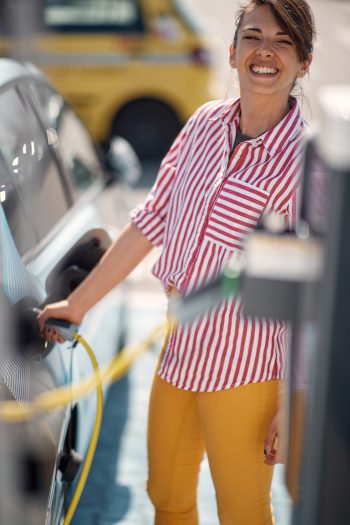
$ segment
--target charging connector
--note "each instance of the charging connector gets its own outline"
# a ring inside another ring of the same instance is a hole
[[[68,322],[60,319],[49,318],[46,322],[46,325],[58,330],[61,337],[67,341],[72,341],[74,340],[79,328],[79,326],[73,323]]]
[[[46,321],[45,325],[58,330],[61,337],[67,341],[73,341],[78,331],[79,327],[78,325],[61,319],[50,318]],[[30,309],[37,317],[41,313],[41,309],[35,307]]]

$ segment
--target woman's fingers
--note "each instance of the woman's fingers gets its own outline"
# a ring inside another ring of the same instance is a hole
[[[38,331],[40,336],[44,337],[45,327],[45,322],[46,320],[44,314],[43,316],[43,311],[37,316],[36,320],[38,325]]]
[[[274,448],[266,455],[264,463],[267,465],[272,466],[273,466],[278,463],[282,463],[283,461],[282,455],[280,450]]]
[[[60,342],[60,343],[65,341],[64,340],[61,336],[60,337],[59,330],[48,325],[44,328],[43,336],[45,340],[53,343]]]
[[[272,466],[278,463],[283,463],[283,439],[279,441],[279,437],[281,437],[282,428],[283,422],[283,409],[276,414],[271,423],[264,444],[265,464]]]
[[[53,318],[69,320],[69,316],[66,301],[60,301],[62,302],[52,304],[44,307],[37,317],[38,331],[40,336],[45,338],[45,340],[53,342],[62,342],[65,340],[59,335],[59,330],[51,326],[46,324],[46,322],[49,318]]]
[[[279,458],[280,454],[278,448],[276,447],[277,448],[272,447],[267,449],[265,444],[264,454],[265,452],[265,459],[264,463],[268,465],[272,466],[279,462]]]
[[[277,413],[270,425],[264,444],[264,450],[266,456],[273,448],[278,432],[278,428]]]
[[[53,305],[49,306],[46,306],[38,315],[36,319],[38,325],[39,333],[45,333],[43,334],[48,335],[52,336],[51,331],[48,331],[45,325],[47,319],[54,316],[55,308],[54,310]]]

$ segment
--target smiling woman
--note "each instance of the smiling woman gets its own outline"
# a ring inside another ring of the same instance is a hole
[[[51,316],[79,322],[89,308],[114,286],[118,284],[154,246],[162,245],[162,252],[153,269],[171,299],[190,294],[223,272],[228,262],[240,262],[247,237],[268,213],[278,214],[288,230],[296,227],[303,145],[306,131],[297,100],[290,95],[295,80],[307,74],[312,58],[312,44],[315,32],[312,14],[305,0],[254,0],[238,13],[236,34],[229,55],[230,65],[238,71],[241,96],[238,100],[215,100],[200,107],[189,120],[164,158],[155,184],[145,202],[131,213],[132,222],[115,242],[92,273],[64,302],[46,307],[38,320],[40,328],[48,339],[54,340],[45,327],[45,320]],[[274,522],[270,505],[271,467],[283,458],[282,411],[278,410],[288,353],[288,326],[278,319],[245,317],[240,296],[227,298],[211,310],[204,312],[191,322],[171,326],[163,347],[151,392],[148,428],[148,446],[149,468],[148,492],[155,507],[155,525],[198,524],[196,491],[201,460],[206,450],[213,479],[221,525],[270,525]]]

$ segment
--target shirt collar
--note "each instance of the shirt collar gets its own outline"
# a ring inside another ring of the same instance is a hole
[[[238,127],[240,111],[240,98],[233,100],[228,100],[227,106],[222,113],[216,116],[209,118],[210,121],[216,121],[221,120],[223,125],[227,125],[234,121],[236,122]]]
[[[261,135],[249,142],[257,145],[262,143],[270,155],[274,155],[283,149],[288,142],[289,142],[301,131],[303,122],[299,105],[297,99],[293,97],[290,97],[290,104],[291,108],[285,118],[275,126]],[[239,125],[240,107],[240,97],[231,103],[223,112],[220,116],[211,118],[213,121],[221,119],[223,125],[235,125],[236,131]]]
[[[261,136],[265,147],[271,155],[279,152],[284,148],[286,144],[293,140],[298,133],[302,130],[302,118],[301,113],[297,99],[293,97],[290,97],[290,102],[291,108],[285,118],[275,126],[266,132]]]

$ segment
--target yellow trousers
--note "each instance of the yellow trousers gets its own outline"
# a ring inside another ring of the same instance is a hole
[[[197,488],[200,465],[206,450],[215,489],[220,525],[270,525],[274,523],[270,501],[270,490],[273,468],[264,464],[264,441],[270,424],[278,408],[280,380],[274,380],[232,388],[216,392],[192,392],[176,388],[155,375],[151,393],[149,412],[148,433],[149,472],[148,493],[155,507],[155,525],[198,525],[197,502]]]

